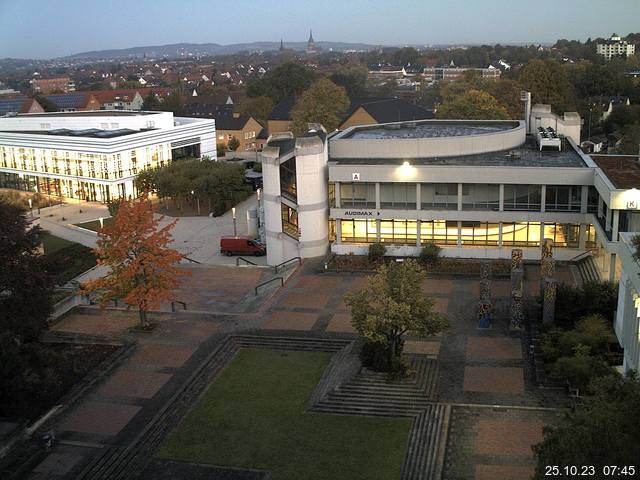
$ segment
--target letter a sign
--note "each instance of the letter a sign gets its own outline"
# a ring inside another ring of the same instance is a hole
[[[360,173],[352,173],[352,181],[360,181]]]

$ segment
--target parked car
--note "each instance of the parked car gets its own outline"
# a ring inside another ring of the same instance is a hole
[[[237,236],[233,237],[222,237],[220,241],[220,253],[228,256],[235,255],[248,255],[261,256],[266,254],[266,247],[258,241],[248,236]]]

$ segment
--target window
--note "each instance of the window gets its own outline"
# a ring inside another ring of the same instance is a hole
[[[461,231],[461,244],[464,246],[497,246],[499,239],[499,223],[475,222],[462,222]]]
[[[355,182],[353,183],[340,183],[340,196],[341,208],[347,208],[351,207],[358,208],[376,208],[375,189],[375,183],[365,183]]]
[[[437,184],[423,183],[421,186],[421,208],[426,210],[437,209],[457,210],[458,206],[458,183],[447,183]]]
[[[502,231],[503,245],[506,246],[534,247],[540,246],[540,241],[541,227],[539,222],[518,222],[514,223],[503,223],[502,225],[503,233]]]
[[[588,249],[596,249],[597,247],[597,237],[595,225],[589,224],[586,229],[586,236],[585,247]]]
[[[377,241],[377,225],[376,220],[364,220],[350,219],[348,220],[341,220],[341,241],[344,243],[373,243]]]
[[[299,235],[298,226],[298,218],[296,210],[283,203],[281,205],[282,227],[282,231],[293,238],[298,239]]]
[[[380,204],[381,208],[401,209],[407,209],[416,210],[416,185],[412,183],[380,183]]]
[[[335,183],[331,182],[328,185],[328,195],[329,207],[333,209],[336,205],[335,204],[336,197],[335,199]]]
[[[579,224],[547,224],[544,225],[544,237],[553,240],[555,247],[562,248],[578,248],[579,244],[579,231],[580,227]]]
[[[417,233],[417,221],[411,220],[381,220],[380,225],[380,239],[382,243],[413,245],[416,245]]]
[[[545,207],[546,211],[565,211],[580,212],[581,208],[581,186],[547,186],[546,190]]]
[[[458,233],[458,226],[456,221],[433,220],[435,221],[420,221],[420,236],[422,244],[433,243],[440,245],[457,245]]]
[[[500,188],[499,184],[463,184],[462,199],[462,206],[463,210],[488,210],[499,211]]]
[[[296,167],[295,156],[280,165],[280,176],[281,194],[290,199],[297,202],[297,190]]]
[[[597,190],[594,186],[589,186],[588,189],[587,212],[590,213],[597,213],[598,209],[598,205],[600,196]]]
[[[541,185],[504,185],[504,210],[541,211]]]

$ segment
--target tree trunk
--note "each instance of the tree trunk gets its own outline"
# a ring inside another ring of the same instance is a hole
[[[147,326],[147,316],[146,311],[141,305],[139,308],[139,312],[140,326],[144,328],[145,327]]]

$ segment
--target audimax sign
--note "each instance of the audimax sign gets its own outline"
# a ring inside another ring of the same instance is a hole
[[[344,212],[344,217],[370,217],[375,218],[380,217],[380,213],[379,211],[359,210],[348,210]]]

